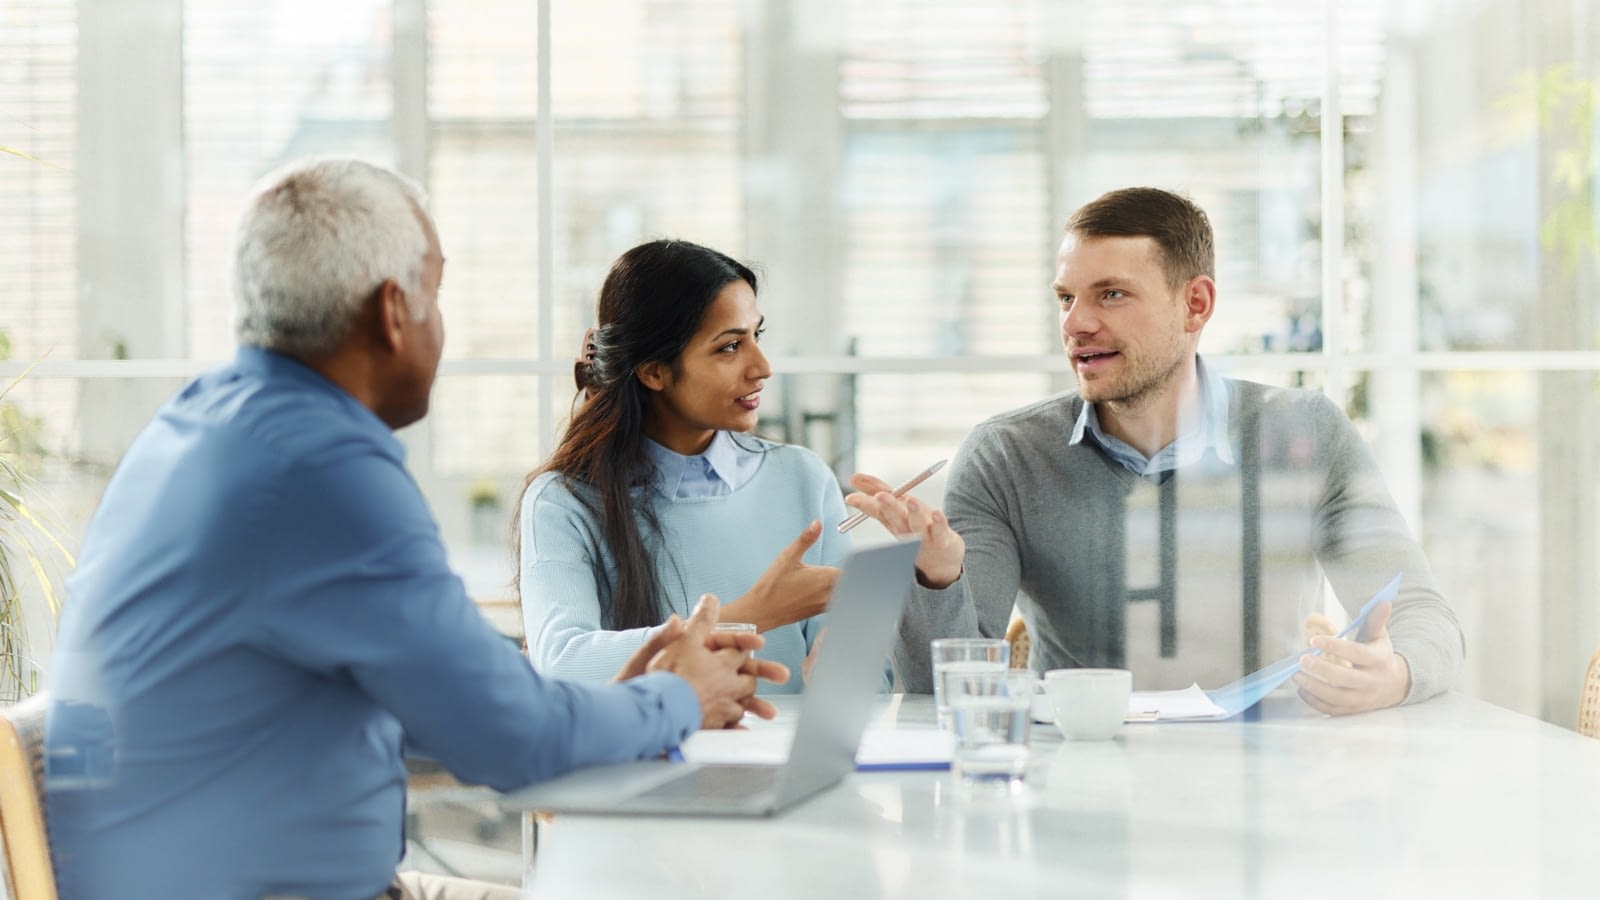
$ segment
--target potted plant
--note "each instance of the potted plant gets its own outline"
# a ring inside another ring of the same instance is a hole
[[[31,366],[0,390],[0,706],[15,703],[42,688],[43,656],[48,652],[60,606],[58,585],[61,574],[75,562],[57,536],[59,530],[41,497],[40,487],[30,472],[44,457],[38,440],[39,422],[23,414],[8,395],[31,370]],[[0,330],[0,360],[9,357],[9,341]]]
[[[503,527],[501,494],[498,486],[493,480],[481,479],[472,483],[468,489],[468,500],[471,513],[471,531],[474,542],[481,545],[492,544]]]

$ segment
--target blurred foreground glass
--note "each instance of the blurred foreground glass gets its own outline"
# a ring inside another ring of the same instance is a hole
[[[945,684],[946,675],[973,672],[1003,672],[1008,669],[1010,648],[1004,640],[984,638],[935,639],[931,643],[931,653],[937,721],[940,728],[948,730],[952,725]]]
[[[1003,670],[947,672],[945,686],[956,742],[953,770],[963,787],[1003,793],[1015,793],[1022,788],[1026,774],[1031,718],[1031,705],[1035,684],[1034,676],[1023,670]]]
[[[758,634],[758,629],[754,623],[740,622],[720,622],[713,626],[713,630],[717,632],[739,633]],[[753,650],[749,655],[754,656]]]

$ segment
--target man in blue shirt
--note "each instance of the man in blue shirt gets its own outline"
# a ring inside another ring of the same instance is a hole
[[[445,335],[437,303],[444,257],[417,188],[389,171],[350,160],[293,166],[264,183],[240,220],[234,260],[241,346],[234,361],[191,382],[162,409],[126,453],[86,534],[55,651],[47,742],[49,824],[62,898],[421,897],[393,879],[401,852],[405,785],[402,742],[436,759],[464,780],[510,790],[581,766],[659,755],[699,727],[728,726],[748,709],[770,717],[771,707],[753,696],[757,678],[788,680],[783,667],[751,658],[759,637],[712,635],[718,604],[703,601],[687,625],[675,620],[656,632],[609,686],[544,679],[478,613],[448,565],[437,530],[391,432],[424,416]],[[441,894],[426,896],[489,897],[494,890]]]

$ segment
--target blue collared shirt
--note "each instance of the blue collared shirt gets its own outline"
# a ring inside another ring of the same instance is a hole
[[[68,592],[53,661],[47,740],[49,825],[63,899],[288,896],[371,898],[389,883],[401,854],[405,791],[402,740],[469,782],[510,790],[583,765],[652,756],[680,742],[701,719],[693,688],[675,676],[657,673],[616,686],[541,678],[512,644],[489,627],[448,567],[437,528],[403,462],[402,444],[372,412],[309,367],[281,355],[245,347],[233,363],[199,377],[165,405],[126,453],[90,526]]]
[[[1085,403],[1070,436],[1069,445],[1078,445],[1088,436],[1109,456],[1133,473],[1151,481],[1159,480],[1162,474],[1200,461],[1208,450],[1214,452],[1218,460],[1231,466],[1235,458],[1228,436],[1229,393],[1225,379],[1213,372],[1197,356],[1196,363],[1200,386],[1200,420],[1182,432],[1176,440],[1159,450],[1153,457],[1147,458],[1137,449],[1102,430],[1093,403]]]
[[[646,454],[655,466],[654,488],[667,500],[719,496],[732,493],[748,482],[761,466],[762,452],[741,444],[727,431],[717,431],[705,451],[692,457],[679,454],[648,438],[645,442]]]

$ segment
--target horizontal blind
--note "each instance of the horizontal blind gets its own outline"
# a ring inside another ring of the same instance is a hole
[[[989,3],[966,0],[875,0],[848,4],[846,48],[840,71],[841,112],[848,118],[1013,118],[1036,119],[1044,114],[1047,104],[1040,68],[1042,57],[1034,43],[1043,15],[1041,0],[998,0]]]
[[[845,229],[843,322],[863,355],[1036,355],[1050,347],[1049,271],[1038,251],[1050,228],[1043,139],[1047,103],[1041,57],[1034,47],[1042,11],[1039,2],[877,2],[851,5],[839,76],[841,112],[846,121],[842,194]],[[859,465],[912,472],[934,455],[947,454],[973,424],[987,415],[1041,396],[1049,378],[1029,373],[924,377],[880,375],[860,377],[856,399],[862,446],[877,448]]]
[[[1161,0],[1089,3],[1081,46],[1084,57],[1088,113],[1097,119],[1240,119],[1315,111],[1322,91],[1324,28],[1319,3],[1285,3],[1278,0],[1208,0],[1204,2]],[[1374,107],[1382,60],[1382,6],[1375,0],[1343,0],[1339,4],[1345,115],[1368,115]]]
[[[536,151],[538,3],[533,0],[435,0],[429,3],[429,166],[432,207],[448,262],[440,298],[449,331],[445,351],[449,358],[534,357],[538,349],[538,244]],[[532,425],[539,420],[537,381],[526,377],[439,379],[429,427],[436,476],[504,475],[527,470],[537,462],[538,441]]]
[[[291,159],[320,155],[356,156],[392,166],[394,155],[388,122],[392,105],[389,28],[391,3],[386,0],[347,0],[337,3],[297,0],[244,4],[223,0],[185,0],[183,11],[183,71],[186,196],[185,253],[189,354],[198,358],[227,358],[232,356],[234,313],[228,278],[234,226],[252,185],[263,175]]]
[[[611,261],[629,247],[653,236],[677,235],[739,255],[743,236],[740,137],[743,73],[739,3],[728,0],[673,2],[597,0],[552,6],[554,160],[555,344],[557,356],[575,355],[582,328],[591,321],[598,288]],[[449,262],[444,291],[451,358],[533,356],[538,346],[536,125],[537,4],[520,0],[439,0],[430,4],[429,106],[434,207]],[[489,476],[525,471],[538,462],[537,395],[526,381],[512,378],[443,381],[436,406],[458,422],[493,423],[488,441],[479,429],[448,429],[441,418],[433,428],[435,469],[445,476]],[[556,394],[564,414],[571,387],[564,383]]]
[[[0,323],[12,360],[71,359],[77,355],[75,160],[77,109],[77,5],[69,0],[10,0],[0,5],[0,145],[39,160],[0,152]],[[77,384],[66,379],[32,379],[22,383],[5,398],[38,428],[25,439],[70,454],[77,408]]]
[[[429,114],[439,123],[463,120],[530,122],[537,111],[537,28],[538,0],[428,0]]]

